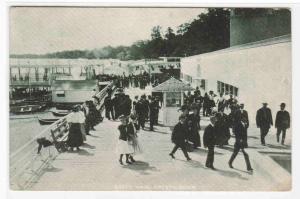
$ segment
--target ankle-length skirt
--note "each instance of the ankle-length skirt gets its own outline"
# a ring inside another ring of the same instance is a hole
[[[79,123],[73,123],[70,125],[69,132],[67,142],[68,146],[73,147],[78,147],[82,145],[83,143],[83,138],[81,130],[81,124]]]

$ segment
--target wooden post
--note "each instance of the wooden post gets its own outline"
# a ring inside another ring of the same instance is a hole
[[[163,92],[163,124],[166,124],[167,120],[166,117],[167,119],[167,114],[166,116],[167,112],[166,107],[166,92]]]

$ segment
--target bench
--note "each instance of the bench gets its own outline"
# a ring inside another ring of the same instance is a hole
[[[69,127],[68,122],[67,124],[66,118],[63,118],[62,120],[58,122],[56,127],[50,130],[53,143],[58,152],[62,152],[66,151],[68,146],[67,146],[66,142],[68,137]]]

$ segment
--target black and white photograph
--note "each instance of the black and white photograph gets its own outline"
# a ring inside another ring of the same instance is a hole
[[[291,191],[293,178],[292,165],[293,122],[292,91],[292,10],[289,6],[269,7],[204,6],[200,4],[192,6],[45,6],[36,5],[10,6],[8,11],[9,57],[8,65],[9,99],[9,189],[13,191],[219,191],[286,192]]]

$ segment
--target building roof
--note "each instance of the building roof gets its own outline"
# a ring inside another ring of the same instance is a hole
[[[243,44],[239,45],[232,46],[228,48],[218,50],[201,54],[194,55],[187,57],[182,58],[184,59],[195,58],[203,56],[212,55],[216,54],[225,53],[238,50],[242,50],[246,49],[259,47],[264,46],[272,45],[282,43],[291,42],[291,34],[286,34],[288,35],[284,35],[267,39],[257,41]]]
[[[171,78],[155,87],[154,87],[152,91],[157,92],[174,92],[187,91],[194,90],[190,85],[186,84],[183,82],[174,78],[175,77],[171,77]]]
[[[97,80],[57,80],[52,83],[51,90],[91,90],[95,89],[97,84]]]

